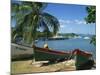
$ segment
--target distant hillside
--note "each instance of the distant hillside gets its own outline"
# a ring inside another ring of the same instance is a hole
[[[73,33],[60,33],[57,35],[62,36],[68,38],[77,37],[80,35]]]

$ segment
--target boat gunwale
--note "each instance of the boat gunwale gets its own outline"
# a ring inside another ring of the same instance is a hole
[[[80,55],[88,57],[91,57],[92,55],[93,54],[85,51],[83,51],[79,49],[75,49],[72,53],[75,55]]]
[[[52,50],[47,48],[43,48],[35,47],[35,49],[39,51],[51,53],[60,54],[71,54],[71,52],[65,52]]]
[[[46,48],[35,47],[35,49],[39,51],[51,53],[58,54],[67,54],[80,55],[87,57],[91,57],[92,55],[92,53],[90,53],[83,51],[79,49],[76,49],[71,52],[70,51],[68,52],[57,51]]]

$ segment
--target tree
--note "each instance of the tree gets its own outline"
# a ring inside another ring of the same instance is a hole
[[[90,6],[86,7],[86,9],[88,14],[86,18],[85,19],[87,23],[95,23],[96,21],[96,7],[94,6]]]
[[[15,29],[13,32],[13,36],[12,39],[15,40],[17,36],[18,37],[19,36],[23,38],[23,40],[27,43],[32,44],[31,46],[35,45],[34,44],[34,42],[37,37],[37,33],[39,28],[40,28],[47,31],[48,32],[53,32],[53,34],[56,34],[59,29],[60,24],[59,23],[56,17],[55,17],[48,13],[42,11],[46,8],[47,4],[46,3],[34,2],[12,2],[12,15],[16,20],[17,24],[16,22],[17,26],[16,24]],[[33,50],[34,52],[34,49]]]
[[[96,36],[93,36],[91,41],[89,42],[92,43],[95,45],[96,45]]]
[[[87,23],[95,23],[96,21],[96,7],[94,6],[90,6],[86,7],[86,9],[88,14],[86,18],[85,19]],[[94,43],[92,44],[96,45],[96,36],[93,36],[90,42],[90,43]]]

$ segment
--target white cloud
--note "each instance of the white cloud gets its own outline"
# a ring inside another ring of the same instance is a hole
[[[64,25],[59,26],[62,28],[63,28],[66,26]]]
[[[60,19],[59,21],[60,23],[60,27],[63,28],[67,25],[71,23],[71,21],[69,20]]]
[[[83,20],[76,20],[78,19],[74,20],[74,23],[77,24],[85,24],[87,23]]]
[[[80,25],[78,24],[83,25],[81,24],[85,24],[87,23],[83,20],[74,19],[76,20],[67,20],[61,19],[59,20],[60,24],[61,25],[66,25],[71,24],[74,25],[72,24],[77,24]],[[62,26],[60,26],[62,27],[64,26]]]
[[[72,22],[69,20],[65,20],[61,19],[58,21],[62,24],[68,24]]]

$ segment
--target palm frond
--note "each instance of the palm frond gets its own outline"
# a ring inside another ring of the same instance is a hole
[[[58,20],[56,20],[58,19],[53,16],[47,13],[43,13],[43,17],[45,20],[45,21],[49,27],[50,27],[54,34],[56,34],[59,29],[60,24]],[[52,28],[53,28],[53,29],[52,30]]]
[[[58,18],[56,18],[53,16],[47,13],[44,13],[43,10],[47,5],[46,3],[34,2],[20,2],[22,3],[12,4],[13,6],[12,10],[14,10],[14,15],[13,13],[12,17],[14,16],[16,20],[17,24],[16,22],[15,31],[14,30],[13,35],[14,39],[19,36],[23,38],[23,40],[27,42],[28,43],[32,43],[32,41],[36,39],[37,35],[37,29],[42,27],[43,29],[47,34],[47,36],[50,32],[50,31],[54,33],[55,35],[59,29],[60,24],[59,23],[57,19]]]

